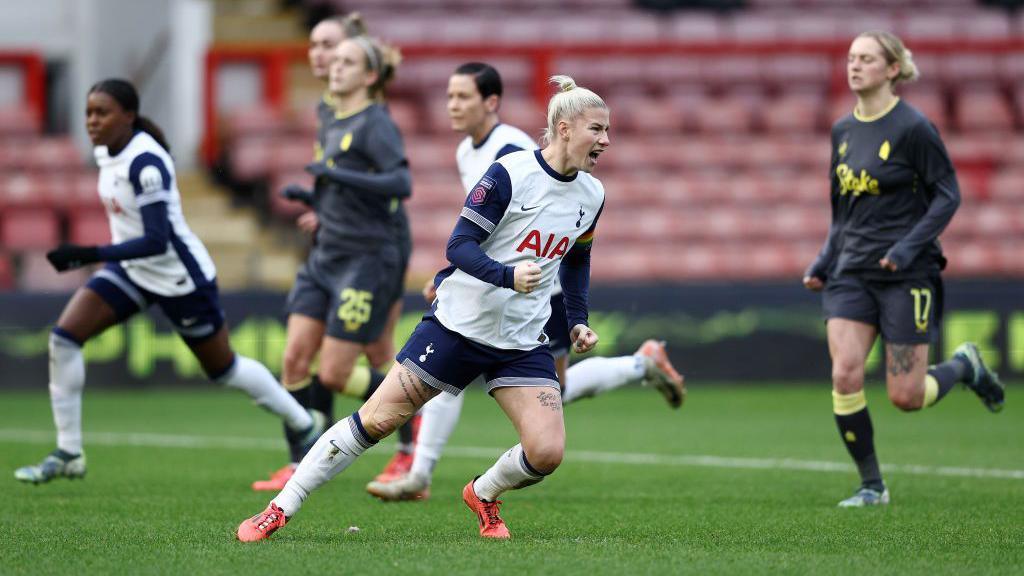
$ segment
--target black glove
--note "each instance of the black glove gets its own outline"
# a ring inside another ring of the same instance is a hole
[[[290,184],[281,189],[280,195],[286,199],[300,202],[309,206],[313,206],[313,193],[310,191],[298,185]]]
[[[62,272],[78,268],[88,264],[100,261],[99,250],[97,246],[82,246],[70,244],[64,244],[46,254],[47,259],[58,272]]]
[[[327,176],[330,172],[330,168],[323,162],[314,162],[305,166],[305,171],[309,173],[315,177]]]

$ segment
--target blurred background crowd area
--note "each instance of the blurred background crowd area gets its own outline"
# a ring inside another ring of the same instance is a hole
[[[960,0],[725,0],[721,1],[619,0],[219,0],[12,0],[5,5],[0,37],[0,290],[61,291],[81,286],[88,270],[56,275],[43,254],[62,241],[91,244],[109,241],[106,219],[96,195],[95,170],[81,124],[87,87],[104,76],[124,76],[140,87],[143,114],[153,117],[171,136],[188,221],[212,251],[224,289],[288,289],[308,244],[293,224],[302,207],[280,199],[277,192],[287,183],[310,183],[302,168],[312,159],[315,128],[314,108],[324,88],[311,76],[305,57],[309,25],[325,16],[359,10],[374,35],[402,47],[404,58],[389,93],[389,109],[402,130],[413,175],[413,195],[408,204],[415,240],[409,283],[413,287],[445,265],[444,246],[464,198],[453,155],[460,136],[450,131],[445,108],[446,79],[458,64],[474,60],[495,64],[505,80],[501,119],[538,136],[545,124],[546,76],[565,73],[605,97],[612,111],[612,145],[596,172],[609,192],[593,263],[594,282],[796,279],[816,254],[829,226],[828,177],[829,125],[852,110],[853,99],[845,84],[845,52],[856,33],[879,28],[899,34],[914,53],[922,78],[899,92],[938,126],[957,167],[964,203],[943,238],[952,277],[1024,278],[1024,16],[1019,3]]]

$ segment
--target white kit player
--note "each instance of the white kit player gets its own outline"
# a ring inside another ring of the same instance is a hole
[[[453,129],[468,135],[459,144],[456,155],[461,180],[468,195],[494,160],[516,151],[537,149],[535,142],[520,129],[500,122],[498,115],[503,90],[501,77],[496,69],[488,64],[472,62],[459,66],[450,78],[448,88],[448,110]],[[652,385],[661,392],[672,407],[682,406],[686,393],[682,378],[669,361],[662,342],[647,339],[635,354],[613,358],[591,357],[568,367],[569,339],[563,295],[556,278],[550,305],[550,319],[544,328],[562,389],[562,402],[566,404],[636,382]],[[460,395],[440,395],[425,406],[411,471],[391,481],[374,480],[367,485],[368,493],[385,500],[420,500],[428,497],[434,468],[459,419],[464,397]],[[424,295],[429,303],[435,299],[435,287],[432,279],[424,289]]]
[[[463,500],[476,516],[481,537],[508,538],[510,533],[499,515],[500,494],[540,482],[561,464],[565,439],[558,380],[544,327],[550,315],[550,300],[556,274],[561,277],[572,346],[578,352],[588,352],[599,339],[587,324],[590,250],[597,221],[604,204],[604,188],[590,173],[608,146],[609,110],[601,98],[562,75],[551,79],[560,88],[549,103],[545,149],[514,152],[494,162],[469,193],[445,251],[451,265],[436,276],[437,297],[430,311],[412,333],[380,387],[360,409],[325,432],[302,461],[284,489],[261,512],[241,522],[235,536],[246,542],[265,539],[292,519],[312,492],[348,467],[358,456],[395,430],[429,400],[442,392],[456,396],[479,375],[519,433],[520,442],[502,455],[492,467],[463,487]]]
[[[97,262],[107,262],[68,302],[50,336],[50,393],[58,447],[39,464],[17,469],[14,477],[24,482],[43,483],[59,477],[82,478],[86,471],[81,424],[82,391],[86,380],[82,347],[87,340],[156,303],[197,358],[209,379],[246,392],[257,404],[280,416],[287,427],[311,446],[328,423],[324,417],[306,412],[278,383],[266,367],[256,361],[234,353],[228,341],[228,331],[219,302],[213,262],[200,240],[191,232],[184,219],[172,161],[160,128],[139,114],[139,99],[135,88],[125,80],[109,79],[92,86],[87,97],[86,124],[99,166],[99,193],[107,212],[114,244],[99,246],[62,245],[46,255],[58,272]]]

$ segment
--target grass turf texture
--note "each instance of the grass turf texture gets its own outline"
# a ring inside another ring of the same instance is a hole
[[[456,454],[441,460],[428,502],[388,504],[371,499],[362,489],[393,451],[388,439],[311,497],[300,514],[267,542],[245,545],[232,540],[237,523],[263,508],[271,495],[249,491],[249,482],[282,465],[285,451],[271,448],[281,426],[235,393],[214,390],[87,392],[84,413],[89,472],[85,481],[58,480],[39,487],[15,482],[13,468],[37,461],[53,446],[12,431],[51,429],[49,403],[45,394],[1,394],[0,459],[4,500],[0,546],[3,574],[191,573],[528,574],[729,574],[758,572],[872,574],[1018,574],[1024,563],[1024,478],[977,478],[890,472],[887,476],[894,503],[885,509],[839,510],[834,505],[857,486],[855,471],[832,472],[574,461],[573,451],[768,458],[848,462],[832,420],[828,385],[813,387],[697,387],[682,411],[669,411],[653,390],[626,390],[567,407],[568,455],[556,474],[538,486],[505,494],[503,515],[514,535],[509,542],[483,541],[460,497],[461,487],[515,440],[510,424],[486,395],[471,392],[450,446]],[[1024,423],[1011,400],[1005,413],[991,416],[968,391],[956,391],[935,409],[915,414],[898,414],[878,387],[868,391],[882,463],[1010,469],[1024,468]],[[89,432],[158,434],[265,440],[268,444],[246,448],[185,448],[89,444]],[[469,446],[494,448],[491,457],[467,456]],[[360,526],[360,532],[346,535],[347,526]],[[356,407],[342,400],[342,410]]]

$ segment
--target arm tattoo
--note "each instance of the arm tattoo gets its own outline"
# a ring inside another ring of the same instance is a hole
[[[888,349],[889,353],[888,366],[888,371],[890,375],[897,376],[903,374],[908,374],[913,371],[915,362],[915,346],[911,345],[889,345]]]
[[[546,407],[550,407],[552,411],[559,411],[561,408],[561,399],[560,395],[548,392],[541,391],[538,395],[538,399],[541,405]]]

